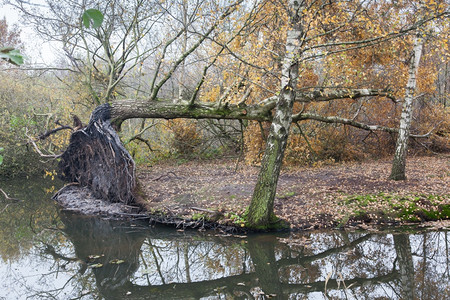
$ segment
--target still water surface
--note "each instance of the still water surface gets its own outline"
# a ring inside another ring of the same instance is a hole
[[[432,232],[384,233],[334,231],[284,234],[265,234],[236,237],[193,231],[181,232],[171,228],[105,220],[62,212],[50,198],[52,182],[35,180],[0,182],[0,187],[12,197],[22,199],[21,203],[0,201],[0,299],[269,299],[450,299],[449,232],[439,231]]]

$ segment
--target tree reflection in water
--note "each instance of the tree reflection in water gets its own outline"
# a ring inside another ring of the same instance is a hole
[[[41,248],[41,255],[54,260],[51,270],[46,270],[43,276],[54,276],[56,271],[67,275],[68,282],[61,288],[33,293],[37,297],[64,299],[68,298],[143,299],[265,299],[271,297],[282,299],[437,299],[450,298],[449,251],[448,232],[425,232],[413,234],[380,234],[338,231],[276,235],[262,234],[240,237],[219,236],[213,233],[202,234],[194,231],[181,232],[161,227],[149,228],[62,213],[64,236],[74,247],[63,247],[66,242],[59,238]]]

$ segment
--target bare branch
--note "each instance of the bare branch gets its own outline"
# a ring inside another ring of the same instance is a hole
[[[418,135],[410,134],[410,137],[417,138],[428,138],[432,133],[443,121],[440,121],[439,123],[435,125],[431,130],[430,128],[430,131],[422,135]]]
[[[296,96],[296,102],[314,102],[329,101],[339,99],[344,99],[348,98],[353,99],[364,97],[368,97],[379,96],[386,97],[394,101],[396,101],[391,91],[387,89],[380,90],[378,89],[343,89],[337,88],[335,89],[315,89],[309,92],[297,91]]]
[[[235,11],[240,3],[244,0],[239,0],[234,3],[228,6],[224,13],[219,17],[217,21],[213,24],[205,34],[201,36],[199,40],[189,49],[179,57],[177,61],[173,64],[171,69],[167,73],[161,81],[156,85],[152,91],[151,99],[154,100],[156,99],[159,91],[164,84],[170,79],[172,75],[180,64],[196,49],[201,45],[204,41],[216,28],[220,23],[224,19]]]
[[[59,131],[67,129],[69,129],[73,131],[73,129],[72,127],[67,125],[63,125],[63,126],[58,127],[54,129],[48,131],[44,133],[39,135],[37,139],[39,140],[43,140],[50,136],[51,135],[58,132]]]
[[[293,115],[293,122],[303,121],[308,120],[313,120],[333,124],[342,124],[352,126],[361,129],[369,131],[380,131],[390,133],[398,133],[398,128],[394,128],[378,125],[371,125],[360,122],[358,122],[353,119],[344,118],[336,116],[322,116],[317,114],[311,113],[301,113]],[[411,137],[418,138],[426,138],[430,136],[432,132],[437,126],[436,126],[429,132],[423,135],[410,135]]]
[[[41,150],[38,147],[32,137],[30,137],[26,132],[25,134],[30,142],[28,143],[31,143],[38,154],[42,157],[47,158],[51,158],[55,159],[61,157],[62,154],[56,155],[49,155],[43,154]]]
[[[12,201],[21,201],[20,199],[9,197],[7,193],[4,190],[0,189],[0,192],[4,195],[5,199],[5,200]]]

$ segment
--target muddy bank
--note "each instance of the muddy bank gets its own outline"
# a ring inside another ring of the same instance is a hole
[[[139,221],[148,222],[150,225],[155,224],[161,224],[171,226],[183,230],[187,228],[202,230],[217,230],[224,233],[240,233],[246,231],[241,228],[232,225],[222,224],[203,218],[195,220],[161,212],[150,212],[141,206],[133,205],[126,205],[122,203],[113,203],[100,199],[96,198],[89,188],[76,185],[67,185],[58,191],[52,198],[61,206],[63,210],[79,214],[93,216],[97,216],[102,218]]]
[[[389,181],[390,161],[386,160],[331,165],[313,168],[285,168],[281,174],[275,205],[275,214],[290,223],[293,230],[304,230],[343,227],[387,226],[413,223],[442,228],[450,228],[449,221],[428,222],[437,219],[448,219],[450,207],[450,163],[447,157],[411,157],[408,162],[407,171],[408,181]],[[107,202],[94,198],[88,190],[74,186],[69,187],[57,196],[56,200],[66,209],[86,214],[92,214],[104,216],[140,218],[183,228],[219,229],[229,231],[233,228],[242,229],[245,222],[245,209],[249,204],[259,169],[255,166],[251,167],[240,164],[236,170],[234,161],[221,160],[205,162],[190,162],[183,164],[167,163],[145,168],[141,167],[138,172],[138,177],[146,196],[145,200],[138,203],[139,207]]]
[[[90,189],[86,187],[81,187],[77,185],[67,185],[57,192],[53,197],[65,210],[75,212],[86,215],[96,215],[108,217],[117,216],[128,214],[136,214],[142,211],[141,207],[127,205],[118,202],[116,203],[112,203],[95,197]]]
[[[408,181],[394,181],[388,180],[391,164],[391,160],[380,160],[328,165],[313,168],[303,167],[284,168],[280,176],[275,203],[275,213],[290,223],[292,229],[314,229],[353,226],[359,226],[363,224],[394,225],[407,223],[411,221],[428,222],[428,218],[413,218],[406,215],[399,217],[400,205],[409,205],[418,201],[417,210],[424,208],[442,209],[450,205],[450,160],[446,157],[412,157],[408,159],[407,170]],[[149,211],[161,211],[186,218],[199,217],[203,215],[207,218],[212,215],[198,210],[196,208],[220,212],[225,216],[219,222],[232,223],[241,227],[243,219],[237,216],[242,216],[249,204],[260,167],[240,164],[236,171],[234,161],[221,160],[208,162],[190,162],[180,165],[173,163],[162,164],[139,170],[138,177],[147,196],[147,201],[141,204]]]

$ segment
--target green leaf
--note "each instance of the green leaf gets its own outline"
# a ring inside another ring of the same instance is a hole
[[[92,28],[97,28],[101,26],[104,18],[104,16],[99,10],[95,9],[88,9],[83,13],[82,18],[83,23],[86,28],[90,28],[91,22],[92,24]]]
[[[3,162],[3,157],[4,156],[0,155],[0,166]]]
[[[11,47],[3,47],[1,48],[0,49],[0,58],[5,60],[15,65],[19,65],[23,64],[24,60],[23,56],[22,55],[19,50],[15,49]]]

